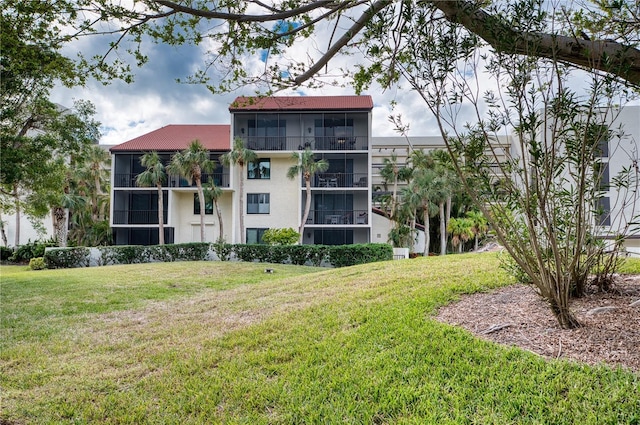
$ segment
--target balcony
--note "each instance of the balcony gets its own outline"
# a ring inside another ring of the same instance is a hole
[[[209,182],[213,177],[213,179],[217,187],[229,187],[230,185],[229,172],[215,172],[213,173],[204,173],[202,176],[202,183],[203,185]],[[126,173],[116,173],[114,176],[114,187],[137,187],[136,180],[138,174]],[[167,180],[163,183],[163,187],[196,187],[194,181],[190,186],[186,179],[176,176],[169,176]]]
[[[244,141],[246,148],[256,151],[292,151],[308,149],[315,151],[368,151],[369,136],[338,137],[284,136],[265,137],[263,136],[254,137],[250,136],[248,137],[244,136],[240,138]]]
[[[113,219],[113,224],[158,224],[158,210],[114,210]],[[167,210],[163,210],[164,224],[167,224]]]
[[[316,173],[311,180],[311,187],[316,188],[352,188],[350,187],[359,188],[368,188],[368,173]],[[305,187],[305,182],[303,177],[302,182],[302,187]]]
[[[306,223],[306,225],[367,225],[369,216],[367,209],[361,209],[359,210],[310,210]]]

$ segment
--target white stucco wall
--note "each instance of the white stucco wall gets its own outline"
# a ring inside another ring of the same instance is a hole
[[[245,228],[285,228],[290,227],[297,230],[299,223],[301,211],[301,185],[299,177],[291,180],[286,177],[287,170],[295,163],[288,157],[270,157],[271,166],[270,179],[245,179],[244,192]],[[246,214],[247,204],[246,200],[249,193],[268,193],[270,197],[270,212],[266,214]],[[268,156],[261,156],[262,159]]]
[[[35,220],[21,214],[20,225],[20,234],[19,243],[22,244],[39,240],[43,241],[53,237],[53,228],[51,216],[48,214],[44,218]],[[8,246],[12,247],[15,246],[16,226],[16,218],[15,214],[3,214],[2,219],[4,222],[4,227]],[[43,227],[44,233],[40,231],[39,227]],[[34,226],[34,221],[39,225]]]
[[[168,226],[174,227],[175,231],[175,243],[200,242],[200,218],[199,214],[194,214],[193,205],[193,197],[196,192],[195,188],[187,190],[183,189],[171,191],[169,203],[170,207]],[[232,229],[231,216],[231,204],[232,196],[231,192],[226,191],[219,202],[223,218],[223,222],[225,235],[225,239],[229,242]],[[217,215],[215,209],[212,215],[205,215],[205,238],[207,242],[215,242],[219,236],[219,227]]]

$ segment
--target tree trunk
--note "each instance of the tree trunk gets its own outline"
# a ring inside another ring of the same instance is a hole
[[[310,194],[311,196],[310,178],[305,177],[305,188],[306,192],[305,208],[304,212],[299,228],[299,232],[300,234],[299,239],[299,243],[302,245],[303,242],[304,230],[306,222],[310,209],[311,203],[311,199]]]
[[[553,314],[556,319],[560,325],[562,329],[572,329],[577,328],[581,326],[579,322],[575,316],[570,310],[567,305],[562,305],[557,301],[552,300],[548,300]]]
[[[196,184],[198,193],[200,209],[200,236],[201,242],[205,242],[205,204],[204,195],[200,178],[195,179]]]
[[[14,246],[17,248],[20,244],[20,218],[21,214],[20,205],[17,186],[14,186],[13,190],[13,194],[15,206],[15,225]]]
[[[52,220],[54,235],[56,240],[59,247],[67,247],[67,223],[66,219],[67,215],[67,210],[59,206],[52,209]]]
[[[219,224],[219,238],[220,240],[224,240],[223,222],[222,218],[222,214],[217,199],[213,200],[216,210],[216,212]]]
[[[159,240],[159,245],[164,245],[165,241],[164,240],[164,218],[163,205],[164,207],[163,199],[163,195],[162,184],[159,180],[157,184],[158,194],[158,218]]]
[[[239,210],[240,230],[240,241],[243,245],[246,240],[245,234],[244,223],[244,202],[243,198],[244,194],[244,175],[243,168],[244,168],[242,164],[240,164],[240,170],[239,193],[239,204],[240,212]]]
[[[444,203],[440,201],[439,205],[440,225],[440,255],[446,255],[447,245],[447,234],[446,230],[447,222],[447,218],[445,215],[445,210]]]
[[[1,213],[0,216],[0,233],[2,240],[3,246],[7,247],[8,246],[8,242],[5,228],[5,224],[2,218]]]
[[[477,252],[478,248],[479,238],[477,233],[475,233],[474,238],[474,252]]]
[[[424,257],[428,256],[429,251],[430,239],[430,234],[429,229],[430,225],[429,218],[428,206],[425,210],[423,219],[425,224],[425,245],[423,253]]]

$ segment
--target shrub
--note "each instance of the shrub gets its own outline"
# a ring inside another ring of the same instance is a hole
[[[89,258],[90,252],[89,248],[83,247],[76,247],[72,248],[59,248],[45,251],[44,260],[48,269],[61,268],[89,267]]]
[[[163,249],[171,259],[170,261],[202,261],[207,260],[210,244],[208,243],[184,243],[182,244],[173,244],[158,246],[156,247]]]
[[[230,257],[233,252],[233,246],[225,242],[224,238],[220,237],[212,246],[215,253],[220,261],[228,261]]]
[[[234,244],[233,249],[237,257],[241,260],[247,262],[251,262],[257,259],[257,253],[258,249],[254,248],[261,245],[247,244]]]
[[[293,245],[285,247],[288,254],[289,259],[292,264],[299,265],[304,265],[309,258],[309,254],[310,250],[308,249],[309,245]]]
[[[47,268],[46,264],[43,257],[35,257],[30,260],[29,265],[30,269],[33,270],[42,270]]]
[[[263,235],[262,240],[266,243],[270,245],[292,245],[298,242],[300,234],[292,228],[270,228],[265,231]]]
[[[55,246],[55,243],[51,241],[29,241],[28,243],[18,246],[11,256],[8,260],[12,262],[20,263],[21,262],[27,262],[34,258],[39,257],[43,257],[45,252],[45,248]]]
[[[328,254],[330,263],[335,267],[342,267],[379,261],[391,260],[393,257],[393,248],[387,244],[356,244],[352,245],[330,246]]]
[[[150,257],[151,251],[146,246],[130,245],[119,245],[119,246],[97,247],[101,253],[101,265],[118,264],[126,264],[145,263],[150,261]]]
[[[0,260],[2,261],[6,261],[10,259],[14,252],[12,248],[7,247],[3,246],[0,246]]]

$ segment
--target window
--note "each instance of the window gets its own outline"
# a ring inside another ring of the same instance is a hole
[[[598,184],[598,188],[603,191],[608,191],[610,187],[609,166],[609,162],[603,163],[598,162],[594,164],[594,179]]]
[[[270,159],[259,159],[258,161],[252,162],[247,165],[248,179],[270,179]]]
[[[596,223],[601,226],[611,226],[610,207],[610,199],[607,197],[603,197],[598,199],[596,207]]]
[[[267,193],[261,193],[257,194],[247,194],[247,214],[269,214],[270,210],[270,195]]]
[[[199,215],[200,213],[200,206],[199,197],[197,193],[195,193],[194,196],[194,215]],[[211,200],[205,200],[205,215],[209,215],[213,214],[213,201]]]
[[[261,150],[284,150],[286,139],[286,120],[280,119],[278,115],[268,114],[257,115],[256,119],[248,119],[248,140],[250,149]]]
[[[264,232],[268,229],[264,228],[247,228],[246,231],[246,243],[249,244],[264,244],[263,238]]]
[[[609,157],[609,148],[608,144],[610,133],[609,128],[605,125],[595,124],[591,124],[587,129],[587,141],[591,141],[595,144],[594,149],[594,157]]]

